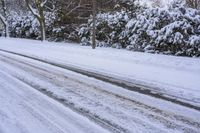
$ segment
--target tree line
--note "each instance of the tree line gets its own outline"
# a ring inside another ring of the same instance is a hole
[[[91,16],[89,15],[93,15],[93,25],[94,39],[92,40],[95,40],[95,18],[97,11],[102,9],[105,10],[110,9],[118,2],[115,0],[93,0],[87,1],[89,0],[18,0],[14,1],[10,0],[0,0],[0,19],[4,26],[5,30],[5,36],[9,38],[9,25],[8,21],[9,13],[12,9],[12,7],[18,6],[18,9],[13,9],[17,12],[19,12],[19,10],[27,12],[30,11],[35,18],[36,18],[39,23],[40,27],[40,34],[41,38],[39,38],[43,41],[46,40],[46,25],[45,14],[46,12],[51,13],[56,13],[56,15],[60,16],[61,21],[56,24],[63,23],[82,23],[87,22],[87,19]],[[93,41],[93,48],[95,48],[95,41]],[[10,7],[10,9],[7,8],[8,4]],[[64,20],[68,19],[66,22]]]

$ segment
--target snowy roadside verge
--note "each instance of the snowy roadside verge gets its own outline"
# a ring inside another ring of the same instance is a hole
[[[154,55],[145,53],[131,52],[123,50],[117,50],[108,48],[104,48],[92,50],[88,47],[83,47],[75,45],[70,44],[48,43],[49,42],[42,43],[38,41],[25,40],[21,39],[6,39],[0,38],[0,49],[14,52],[26,55],[44,60],[58,63],[58,64],[74,66],[78,68],[108,76],[112,77],[136,84],[140,84],[146,86],[152,87],[156,89],[156,91],[190,101],[191,102],[198,105],[200,104],[200,94],[198,93],[200,89],[199,85],[200,77],[200,60],[197,58],[177,57],[161,55]]]

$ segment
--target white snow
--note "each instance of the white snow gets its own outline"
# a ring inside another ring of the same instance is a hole
[[[0,132],[3,133],[61,133],[84,133],[88,132],[92,133],[96,132],[97,133],[101,132],[104,133],[109,132],[101,127],[95,124],[86,118],[80,115],[65,107],[61,104],[57,102],[45,95],[37,91],[9,75],[1,70],[0,71],[0,128]]]
[[[70,65],[99,73],[101,73],[112,76],[138,84],[152,87],[157,89],[157,91],[183,99],[196,104],[200,105],[200,88],[199,84],[200,80],[200,62],[199,58],[178,57],[172,56],[160,55],[144,53],[132,52],[127,51],[123,50],[119,50],[108,48],[101,48],[93,50],[89,47],[85,47],[74,44],[70,44],[52,43],[46,42],[42,43],[38,41],[25,40],[21,39],[8,39],[0,38],[0,49],[16,52],[27,55],[32,56],[51,61],[63,64]]]
[[[166,7],[174,0],[139,0],[139,2],[138,0],[139,4],[144,5],[148,7],[152,7],[156,5],[157,5],[161,7]]]

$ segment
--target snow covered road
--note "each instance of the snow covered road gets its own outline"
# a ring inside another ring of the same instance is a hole
[[[101,132],[103,133],[109,132],[90,121],[86,118],[76,113],[65,107],[61,104],[57,102],[46,96],[20,81],[16,79],[4,72],[0,68],[0,133],[58,133],[84,133],[88,132],[92,133],[96,132],[97,133]]]
[[[11,133],[12,131],[25,132],[33,132],[37,131],[54,133],[55,132],[107,132],[107,130],[111,132],[143,133],[152,132],[183,132],[198,133],[200,126],[200,112],[198,111],[165,101],[134,92],[129,91],[111,84],[73,72],[51,65],[44,63],[20,56],[4,52],[0,52],[0,83],[0,105],[4,108],[0,108],[0,129],[4,133]],[[11,126],[8,129],[7,126]]]

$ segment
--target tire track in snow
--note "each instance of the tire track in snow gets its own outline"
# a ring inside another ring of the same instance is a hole
[[[11,58],[11,62],[14,63],[12,64],[17,66],[14,62],[16,61],[17,62],[23,66],[23,64],[26,66],[31,67],[36,70],[32,70],[36,72],[37,72],[37,69],[39,73],[37,74],[40,74],[44,76],[44,75],[45,74],[40,72],[43,71],[46,73],[50,73],[48,74],[53,73],[46,70],[47,69],[42,69],[39,67],[32,65],[29,64],[25,62],[21,61],[13,60]],[[198,129],[200,127],[199,124],[200,123],[191,123],[187,120],[179,116],[176,116],[176,119],[180,121],[186,121],[182,123],[188,123],[189,125],[193,125],[195,128],[195,124],[196,125]],[[161,113],[164,111],[153,108],[150,108],[150,106],[144,105],[146,106],[142,105],[144,109],[145,108],[148,108],[153,111],[157,112],[159,115],[159,112],[161,112],[160,116],[167,115],[169,116],[169,114]],[[115,95],[118,99],[125,100],[134,103],[134,105],[138,106],[142,103],[136,103],[136,101],[132,101],[129,99],[122,97],[118,96],[120,95]],[[17,78],[19,78],[19,79],[27,84],[31,85],[31,86],[36,88],[37,90],[38,88],[38,86],[34,85],[33,84],[29,82],[24,79],[20,79],[18,76]],[[40,88],[39,90],[46,94],[49,94],[47,95],[52,96],[52,93],[47,91],[47,90],[43,88],[44,89]],[[66,99],[55,97],[56,99],[57,100],[63,103],[67,103]],[[165,123],[165,122],[169,122],[168,124],[171,124],[172,127],[177,124],[173,123],[170,123],[170,121],[163,119],[161,121]],[[161,119],[161,117],[159,116],[152,116],[152,118],[157,119]],[[119,132],[120,131],[126,132],[127,131],[122,128],[121,129],[119,128]],[[67,106],[73,106],[73,104],[69,102]],[[111,125],[115,127],[119,127],[120,126],[116,125],[113,125],[111,122]],[[82,113],[82,115],[84,110],[81,110],[80,114],[81,113]],[[187,131],[187,128],[183,129],[183,130]],[[115,94],[109,94],[110,96]],[[109,122],[110,121],[105,122],[108,124]],[[48,77],[50,76],[46,76],[46,78]],[[97,89],[99,88],[95,88],[93,89]],[[188,130],[188,132],[190,131],[192,130]],[[75,108],[73,107],[72,107],[70,108]],[[24,69],[23,67],[22,69]],[[54,72],[53,74],[55,74]],[[58,74],[57,76],[59,76]],[[83,84],[82,82],[81,84]],[[106,93],[105,91],[104,93]],[[167,125],[169,126],[171,125]],[[5,59],[4,60],[5,62]]]
[[[183,106],[200,111],[200,106],[194,105],[189,102],[192,102],[188,100],[183,98],[173,96],[168,94],[164,94],[158,91],[155,90],[157,89],[150,88],[147,86],[140,85],[120,79],[115,78],[107,75],[103,75],[97,72],[93,72],[81,69],[75,66],[73,66],[61,64],[36,57],[28,55],[26,55],[14,52],[1,49],[0,50],[0,51],[24,57],[38,61],[48,64],[65,69],[90,77],[95,78],[102,81],[113,84],[131,91],[137,92],[142,94],[150,96],[161,99],[167,101]]]

